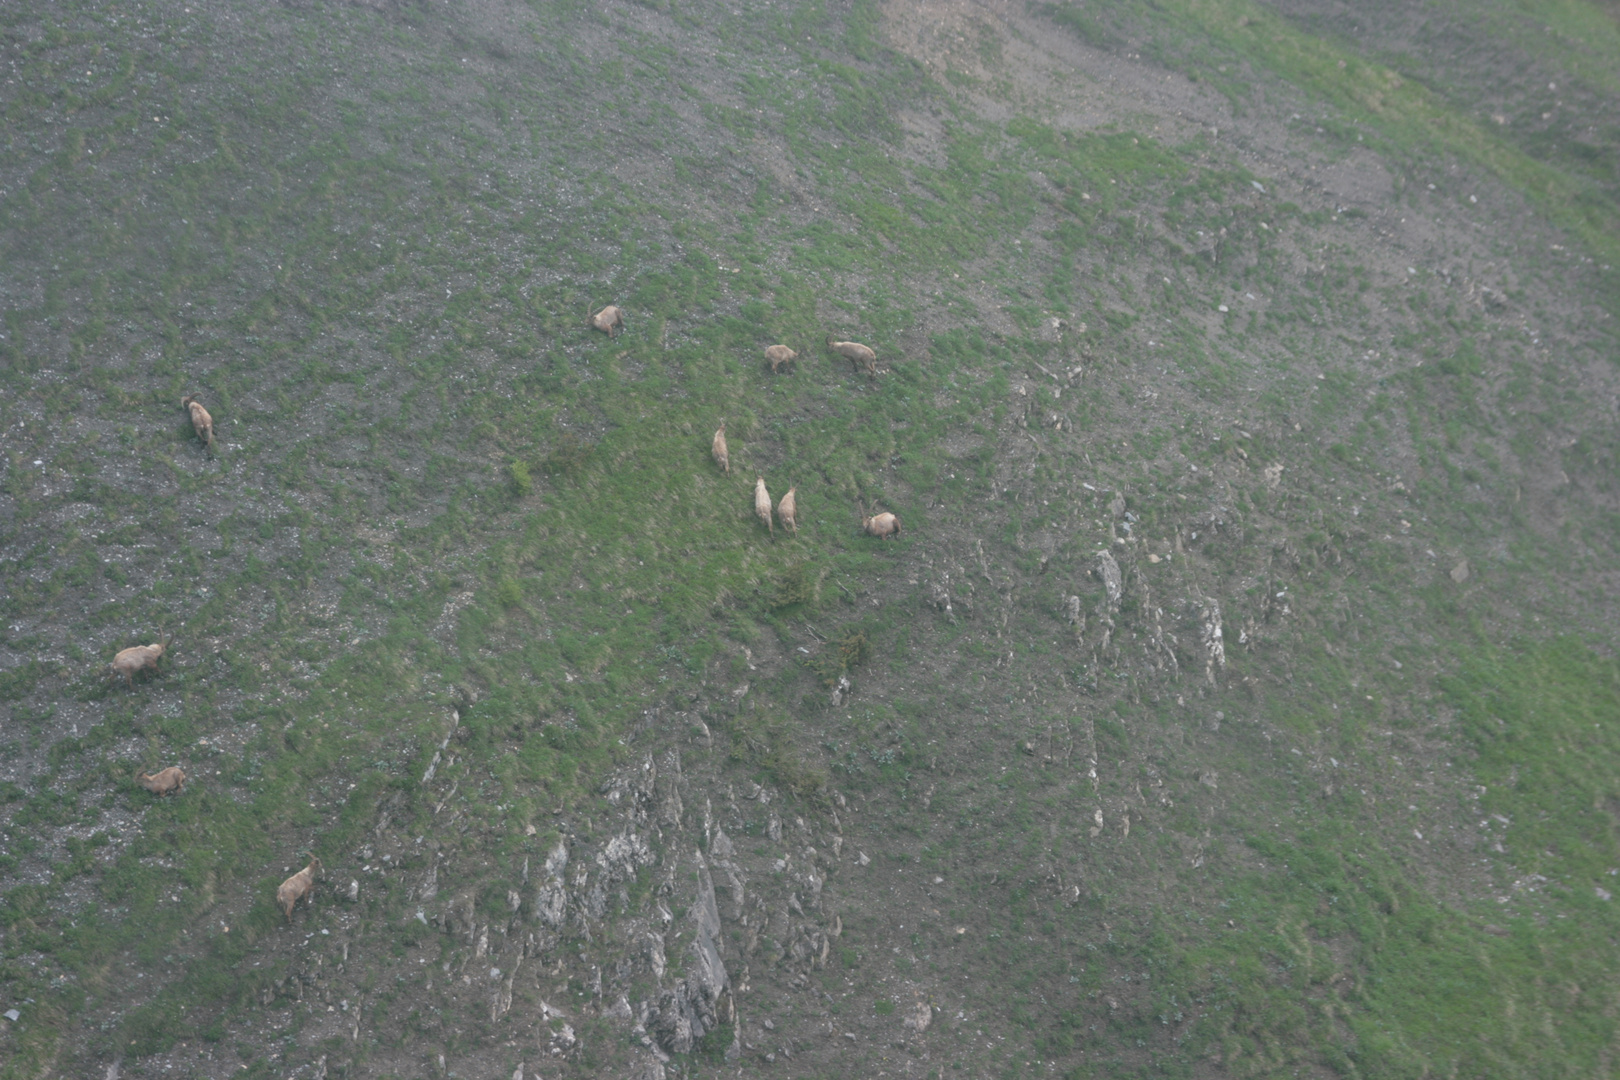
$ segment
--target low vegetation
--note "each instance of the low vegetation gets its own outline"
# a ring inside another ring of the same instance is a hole
[[[1620,31],[1599,7],[1334,10],[1217,3],[1042,4],[998,17],[904,3],[738,9],[712,3],[196,6],[72,3],[0,11],[0,722],[0,1013],[0,1076],[127,1075],[878,1075],[1598,1076],[1613,1070],[1620,677],[1612,647],[1620,442],[1614,434],[1615,146],[1599,115],[1620,81]]]

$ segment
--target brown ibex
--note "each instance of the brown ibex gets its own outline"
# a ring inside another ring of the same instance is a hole
[[[888,512],[882,512],[868,517],[862,517],[862,529],[866,534],[883,539],[893,536],[898,536],[901,531],[901,524],[899,519],[895,514]]]
[[[876,356],[874,351],[866,345],[849,341],[837,341],[829,337],[827,343],[832,350],[851,362],[853,371],[858,372],[862,371],[871,376],[876,375]]]
[[[622,329],[624,325],[624,313],[619,307],[610,304],[594,314],[590,316],[590,324],[593,328],[609,333],[610,339],[615,337],[618,330]]]
[[[154,774],[138,773],[136,779],[145,789],[161,797],[173,793],[180,793],[187,776],[178,766],[170,766]]]
[[[197,437],[204,442],[207,450],[212,454],[214,446],[214,433],[211,415],[194,396],[188,395],[182,398],[181,406],[187,410]]]
[[[725,437],[725,422],[723,418],[719,427],[714,435],[712,443],[712,453],[715,461],[724,473],[729,474],[729,460],[727,443]]]
[[[772,521],[772,505],[771,500],[762,477],[757,477],[754,497],[755,513],[766,526],[774,538],[774,527]]]
[[[119,651],[111,662],[111,669],[114,675],[123,674],[129,687],[133,687],[133,675],[148,668],[156,670],[171,643],[166,639],[162,642],[129,647]]]
[[[777,344],[765,348],[765,354],[773,374],[778,373],[780,369],[796,359],[797,353],[785,345]]]
[[[797,531],[796,520],[795,486],[784,495],[777,506],[777,514],[782,523],[796,535]]]
[[[295,905],[301,899],[307,896],[311,897],[311,905],[313,904],[314,876],[321,868],[321,862],[312,855],[310,861],[306,868],[290,877],[279,886],[276,894],[277,902],[283,909],[289,922]]]

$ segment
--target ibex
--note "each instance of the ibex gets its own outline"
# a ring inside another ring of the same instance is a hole
[[[211,415],[194,396],[188,395],[182,398],[181,406],[187,410],[197,437],[204,442],[207,450],[212,453],[214,445],[214,433]]]
[[[138,773],[136,779],[145,789],[161,797],[173,793],[180,792],[187,776],[178,766],[170,766],[154,774]]]
[[[876,376],[876,356],[874,351],[866,345],[848,341],[837,341],[829,337],[827,343],[832,350],[851,362],[853,371],[858,372],[864,370],[866,374]]]
[[[170,643],[166,638],[163,642],[134,646],[119,651],[111,663],[111,669],[114,675],[123,674],[129,687],[133,687],[133,676],[140,671],[150,668],[155,670],[169,647]]]
[[[725,422],[723,418],[719,427],[714,435],[712,443],[712,453],[715,461],[725,474],[729,474],[729,461],[728,450],[725,435]]]
[[[797,531],[796,521],[795,486],[784,495],[777,506],[777,514],[782,523],[796,535]]]
[[[593,328],[609,333],[610,339],[616,337],[616,332],[624,326],[623,310],[611,304],[590,316],[590,324]]]
[[[885,539],[891,536],[898,536],[901,531],[901,522],[895,514],[888,512],[881,512],[872,516],[862,518],[862,530],[869,535]]]
[[[769,363],[773,374],[778,373],[780,368],[785,366],[796,358],[797,353],[785,345],[777,344],[765,348],[765,356]]]
[[[774,529],[772,521],[772,505],[771,500],[762,477],[757,477],[754,495],[755,513],[766,525],[774,538]]]
[[[306,868],[290,877],[279,886],[276,893],[277,901],[283,909],[289,922],[295,905],[301,899],[307,896],[312,897],[314,889],[314,876],[321,868],[321,862],[312,855],[310,862]]]

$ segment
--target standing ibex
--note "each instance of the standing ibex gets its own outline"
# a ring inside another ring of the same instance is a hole
[[[197,437],[204,442],[207,450],[212,454],[214,445],[214,433],[211,415],[194,396],[188,395],[182,398],[181,406],[187,410]]]
[[[276,895],[277,901],[282,907],[289,922],[295,905],[301,899],[307,896],[312,897],[314,889],[314,876],[321,868],[321,862],[312,855],[310,862],[305,869],[291,876],[278,887]]]
[[[133,687],[133,675],[148,668],[156,670],[170,643],[166,638],[163,642],[134,646],[119,651],[111,663],[111,669],[114,675],[122,674],[126,679],[127,685]]]
[[[895,514],[888,512],[881,512],[872,516],[862,518],[862,528],[865,533],[883,539],[893,536],[898,536],[901,531],[901,524],[899,519]]]
[[[762,477],[757,477],[754,495],[755,513],[766,526],[774,538],[774,529],[772,521],[772,505],[771,500]]]
[[[829,337],[827,343],[832,350],[851,362],[853,371],[859,372],[864,370],[867,375],[876,376],[876,356],[874,351],[866,345],[848,341],[837,341]]]
[[[784,495],[777,506],[777,513],[785,528],[791,529],[795,536],[797,532],[796,519],[795,486]]]
[[[715,461],[725,474],[729,474],[729,460],[727,443],[725,437],[725,422],[723,418],[713,437],[712,446],[712,453]]]
[[[590,316],[590,324],[593,328],[609,333],[610,339],[615,337],[618,330],[624,326],[623,310],[611,304]]]
[[[145,789],[161,797],[173,793],[180,792],[187,776],[178,766],[170,766],[154,774],[138,773],[136,779]]]
[[[785,345],[777,344],[765,348],[765,355],[770,365],[772,373],[778,373],[779,369],[796,359],[797,353]]]

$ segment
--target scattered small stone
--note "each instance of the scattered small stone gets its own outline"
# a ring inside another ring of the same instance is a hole
[[[864,851],[859,851],[857,857],[857,864],[863,867],[869,865],[871,860]]]
[[[6,1019],[16,1023],[20,1018],[20,1014],[18,1010],[14,1009],[10,1009],[3,1014]]]
[[[344,899],[351,903],[359,901],[359,885],[357,880],[352,880],[344,895]]]
[[[1465,559],[1456,564],[1451,570],[1449,575],[1453,581],[1460,584],[1466,581],[1470,575],[1470,569],[1468,561]]]
[[[771,1031],[775,1031],[775,1026],[773,1021],[767,1018],[763,1021],[763,1025],[766,1030]]]

